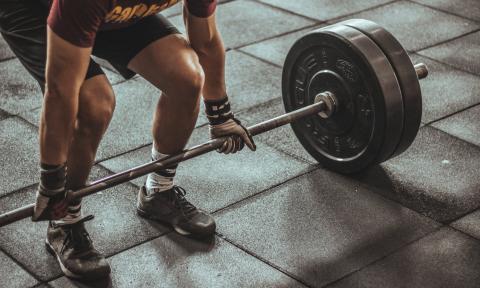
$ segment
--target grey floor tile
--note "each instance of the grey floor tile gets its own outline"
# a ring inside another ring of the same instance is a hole
[[[248,108],[254,107],[269,100],[276,98],[281,97],[281,69],[263,62],[239,52],[233,51],[227,53],[226,72],[227,92],[231,101],[232,109],[238,111]]]
[[[451,226],[480,240],[480,210],[477,210],[457,220],[450,224]]]
[[[474,144],[480,147],[480,104],[467,110],[454,115],[432,124],[435,127],[459,138]]]
[[[413,55],[411,60],[415,63],[421,62],[426,63],[429,68],[429,75],[426,79],[422,79],[420,83],[422,91],[423,103],[423,108],[422,123],[428,123],[464,109],[480,102],[480,98],[477,92],[480,90],[480,77],[464,72],[425,58]]]
[[[226,3],[218,7],[216,14],[218,28],[220,32],[227,48],[234,48],[287,32],[314,24],[314,21],[310,20],[284,12],[250,0],[243,1],[234,1]],[[183,32],[185,32],[182,15],[169,19]],[[239,14],[238,11],[244,11]]]
[[[0,286],[5,287],[12,288],[16,288],[31,287],[37,284],[37,280],[36,280],[11,259],[0,250],[0,268],[1,266],[0,275]]]
[[[295,13],[319,20],[324,21],[361,11],[372,7],[390,2],[392,0],[378,0],[356,1],[352,0],[342,1],[314,0],[283,1],[281,0],[259,0],[262,2],[288,10],[289,10]]]
[[[17,114],[21,112],[33,109],[41,106],[42,102],[42,93],[39,85],[21,64],[18,59],[12,59],[4,62],[0,62],[0,108],[11,114]]]
[[[476,0],[414,0],[412,1],[440,9],[447,12],[452,13],[475,20],[480,21],[480,3]]]
[[[12,117],[0,122],[0,145],[1,149],[0,158],[0,163],[2,163],[3,169],[0,169],[0,196],[4,195],[9,192],[19,189],[37,182],[37,177],[39,176],[38,169],[39,158],[38,153],[38,135],[36,129],[18,118]]]
[[[311,169],[307,163],[301,162],[277,151],[261,143],[257,143],[257,152],[242,151],[234,155],[225,155],[214,152],[185,161],[179,166],[175,180],[177,184],[183,187],[187,190],[189,200],[201,208],[210,211],[214,211],[303,173]],[[125,170],[144,163],[150,158],[151,146],[117,157],[102,163],[102,165],[113,171],[117,172]],[[195,131],[189,145],[199,144],[208,140],[208,131],[206,126]],[[143,177],[134,181],[135,185],[141,185],[145,182]]]
[[[421,54],[438,60],[464,70],[480,75],[480,57],[478,57],[480,49],[480,32],[476,32],[445,43],[419,52]]]
[[[116,97],[116,106],[114,114],[108,129],[104,136],[97,153],[97,159],[102,159],[116,155],[136,148],[151,142],[152,140],[151,132],[153,113],[160,95],[160,91],[143,79],[134,79],[114,86],[114,90]]]
[[[278,271],[220,239],[216,238],[209,243],[204,243],[187,239],[173,234],[165,236],[122,253],[109,259],[112,267],[111,283],[113,287],[209,287],[306,287]],[[58,288],[81,287],[92,287],[87,285],[64,278],[61,278],[50,283],[54,287]]]
[[[145,220],[136,215],[135,208],[136,194],[137,190],[133,185],[125,184],[86,198],[83,204],[83,214],[92,214],[97,217],[86,225],[96,248],[107,255],[113,254],[157,236],[169,230],[165,227]],[[0,228],[0,246],[17,259],[39,278],[45,281],[61,275],[61,271],[55,259],[44,249],[44,240],[47,227],[46,222],[32,223],[28,218]],[[34,202],[34,195],[35,187],[33,186],[0,199],[1,213],[29,204]],[[108,174],[103,168],[95,168],[91,178],[95,180]]]
[[[359,18],[371,20],[383,26],[393,34],[408,51],[416,51],[421,49],[461,35],[479,28],[479,25],[475,22],[410,2],[404,1],[400,1],[378,8],[346,17],[349,18]],[[341,19],[337,21],[342,21],[346,19]]]
[[[273,189],[259,196],[240,203],[218,214],[218,231],[228,239],[294,275],[298,278],[315,287],[321,287],[384,256],[398,248],[432,231],[438,224],[431,220],[365,189],[355,180],[322,170],[317,170]]]
[[[259,135],[254,138],[260,141],[266,143],[266,144],[292,156],[298,157],[310,163],[317,163],[317,161],[311,156],[305,150],[296,137],[290,125],[286,125]],[[248,110],[238,115],[239,119],[245,119],[249,125],[253,125],[275,117],[286,113],[285,112],[282,99],[276,99]]]
[[[8,46],[8,45],[5,41],[1,35],[0,36],[0,61],[2,60],[9,59],[15,57],[15,56]]]
[[[425,126],[420,131],[410,148],[400,156],[389,160],[380,166],[371,169],[357,176],[370,187],[387,196],[400,202],[404,205],[442,222],[448,222],[475,209],[480,206],[479,182],[478,173],[480,166],[480,149],[472,145],[431,127]]]
[[[447,228],[442,229],[420,240],[368,267],[328,287],[333,288],[381,287],[398,288],[449,288],[453,287],[472,288],[477,287],[480,282],[480,243],[465,235]]]
[[[266,60],[279,66],[283,66],[286,57],[288,52],[293,44],[298,39],[303,35],[308,32],[323,26],[323,25],[305,29],[282,36],[257,43],[241,48],[242,51],[249,53],[258,57]]]

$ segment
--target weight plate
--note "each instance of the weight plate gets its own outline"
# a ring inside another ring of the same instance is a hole
[[[404,113],[404,126],[402,134],[396,150],[389,158],[399,155],[409,147],[415,138],[418,132],[420,126],[422,113],[422,99],[421,90],[417,75],[413,64],[405,49],[392,34],[382,27],[374,22],[368,20],[358,19],[351,19],[337,24],[347,25],[360,31],[372,39],[382,50],[389,60],[396,73],[398,82],[399,82],[403,97]]]
[[[342,25],[333,25],[316,30],[306,34],[294,43],[285,60],[282,78],[282,91],[284,103],[287,112],[298,109],[313,103],[316,95],[325,91],[329,91],[336,95],[338,105],[334,114],[329,119],[324,119],[315,114],[292,123],[292,127],[297,137],[306,150],[325,167],[341,173],[354,173],[381,162],[395,151],[403,128],[403,107],[401,91],[394,71],[384,53],[371,39],[356,29]]]

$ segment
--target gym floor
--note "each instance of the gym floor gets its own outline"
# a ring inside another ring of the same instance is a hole
[[[227,73],[229,93],[238,116],[248,126],[283,113],[281,98],[281,67],[289,46],[304,32],[349,18],[368,18],[389,29],[409,51],[414,62],[425,62],[430,68],[430,76],[421,82],[423,93],[423,125],[414,143],[404,154],[354,177],[342,176],[322,169],[301,147],[288,126],[256,137],[258,151],[254,154],[247,151],[228,157],[212,153],[184,162],[178,170],[177,183],[185,187],[192,202],[214,214],[218,225],[217,237],[208,243],[179,237],[166,227],[140,218],[134,213],[135,193],[143,180],[139,179],[87,198],[84,211],[97,217],[87,224],[96,247],[107,255],[113,269],[111,279],[103,283],[78,283],[64,277],[56,261],[44,249],[45,223],[37,224],[25,220],[0,228],[0,287],[101,287],[110,284],[114,287],[336,287],[480,287],[480,111],[480,2],[476,0],[413,0],[409,1],[367,0],[330,1],[326,0],[236,0],[222,2],[218,9],[218,24],[228,48]],[[0,37],[0,213],[32,202],[38,174],[38,120],[42,97],[37,86]],[[114,118],[100,148],[91,180],[147,162],[151,142],[150,129],[152,108],[160,93],[140,78],[125,81],[111,70],[108,74],[113,84],[118,99]],[[189,145],[207,141],[206,117],[202,113]],[[180,6],[165,12],[173,22],[183,28]]]

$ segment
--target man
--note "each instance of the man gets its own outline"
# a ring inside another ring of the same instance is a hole
[[[252,151],[256,148],[249,134],[231,112],[226,92],[224,76],[225,50],[215,23],[216,0],[185,0],[184,17],[188,38],[187,41],[169,21],[157,13],[175,4],[178,0],[2,0],[0,4],[0,31],[18,58],[40,85],[45,94],[40,125],[40,150],[41,176],[33,219],[35,221],[50,220],[46,242],[48,250],[55,255],[64,273],[70,277],[88,279],[103,277],[110,273],[110,267],[101,254],[94,249],[83,224],[94,216],[81,216],[81,202],[65,203],[64,198],[67,190],[74,190],[84,185],[94,161],[97,148],[112,116],[115,104],[113,91],[101,68],[90,58],[91,54],[107,60],[126,78],[139,74],[162,91],[154,116],[152,160],[156,160],[181,151],[185,146],[192,132],[198,115],[200,96],[204,98],[212,138],[229,136],[219,152],[234,153],[242,149],[245,143]],[[140,215],[171,225],[178,233],[199,237],[212,235],[216,228],[212,217],[186,200],[184,190],[173,183],[176,167],[169,167],[148,175],[145,186],[138,193],[137,211]]]

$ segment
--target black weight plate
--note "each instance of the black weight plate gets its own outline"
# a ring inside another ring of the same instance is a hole
[[[338,105],[335,113],[328,120],[313,114],[291,124],[297,137],[306,150],[325,167],[341,173],[354,173],[381,162],[395,151],[403,126],[403,107],[401,91],[394,72],[386,56],[371,39],[356,29],[341,25],[333,25],[310,32],[295,42],[287,55],[283,69],[282,84],[283,101],[287,112],[312,104],[316,95],[327,90],[336,95]]]
[[[390,158],[398,155],[405,151],[411,144],[417,135],[420,125],[422,113],[422,100],[421,89],[415,69],[406,51],[394,36],[384,28],[372,21],[361,19],[351,19],[337,24],[347,25],[360,31],[372,39],[383,51],[389,60],[396,73],[398,82],[399,82],[403,97],[404,111],[404,127],[401,138],[395,151]]]

